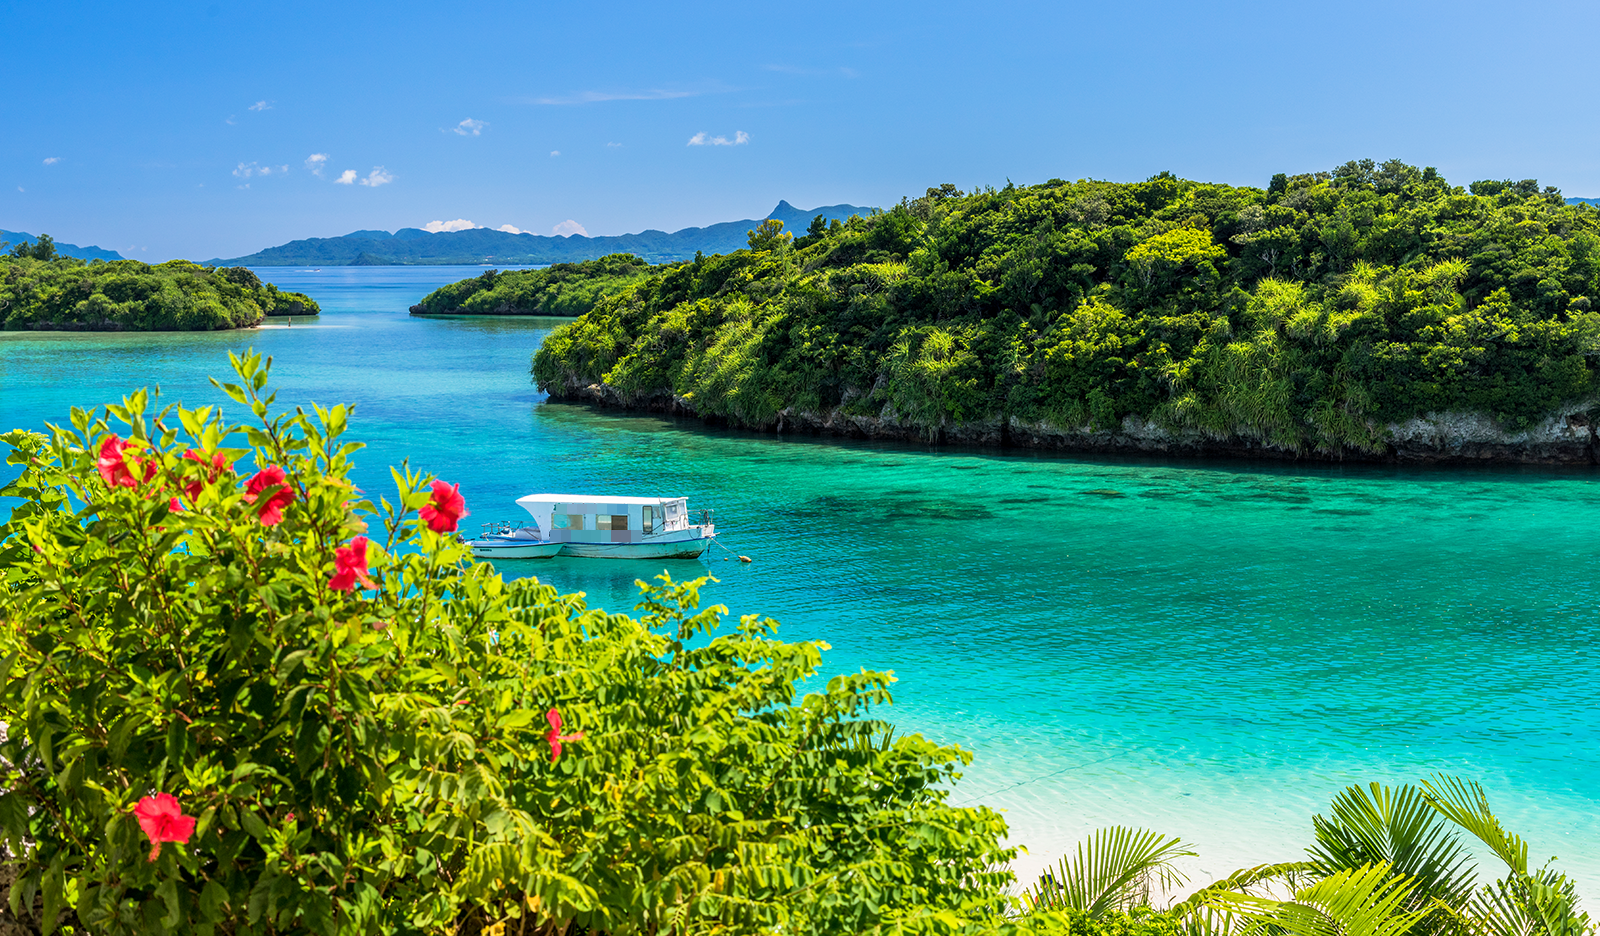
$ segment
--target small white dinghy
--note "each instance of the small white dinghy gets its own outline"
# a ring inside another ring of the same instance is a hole
[[[512,524],[503,521],[484,525],[486,529],[482,537],[467,542],[474,555],[481,558],[534,558],[555,556],[561,552],[563,543],[553,542],[541,536],[538,528],[524,525],[513,528]]]
[[[516,502],[532,516],[535,526],[511,530],[507,523],[504,531],[469,542],[475,556],[513,558],[554,555],[572,557],[638,559],[698,558],[708,551],[716,531],[710,510],[701,511],[701,523],[691,523],[686,498],[646,497],[576,494],[535,494],[519,498]]]

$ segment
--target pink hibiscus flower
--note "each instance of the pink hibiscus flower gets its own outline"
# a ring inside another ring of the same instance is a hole
[[[547,712],[547,722],[551,725],[545,736],[545,740],[551,745],[551,760],[553,764],[562,753],[562,742],[580,740],[586,738],[586,733],[581,731],[568,735],[562,734],[563,721],[562,717],[557,709],[553,708]]]
[[[178,800],[170,794],[164,792],[152,797],[143,797],[133,809],[141,828],[153,844],[148,860],[154,862],[158,857],[162,842],[187,843],[195,830],[196,817],[183,815]]]
[[[256,473],[246,484],[245,501],[256,505],[256,510],[261,523],[266,526],[274,526],[282,521],[282,510],[295,499],[294,491],[288,485],[284,470],[277,466],[270,466]],[[270,494],[262,496],[267,489],[272,489]]]
[[[102,478],[108,486],[136,487],[141,481],[150,479],[156,473],[155,463],[146,463],[137,457],[125,456],[125,451],[131,448],[137,450],[137,444],[131,440],[125,440],[113,435],[103,440],[98,453],[97,468]]]
[[[368,587],[376,587],[368,575],[367,549],[369,540],[364,536],[357,536],[351,540],[348,546],[335,549],[336,574],[330,579],[329,585],[332,589],[343,591],[353,591],[358,580]]]
[[[457,531],[459,519],[470,514],[465,507],[464,498],[459,492],[459,483],[453,486],[436,479],[432,484],[432,497],[430,503],[419,509],[419,516],[433,532],[441,533]]]

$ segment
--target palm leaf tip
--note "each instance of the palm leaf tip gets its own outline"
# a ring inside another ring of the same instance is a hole
[[[1022,898],[1033,909],[1073,909],[1096,919],[1149,902],[1153,887],[1168,891],[1187,880],[1172,863],[1178,858],[1197,855],[1181,839],[1146,830],[1118,826],[1097,830],[1086,840],[1077,844],[1074,853],[1062,857],[1055,868],[1047,868]]]
[[[1486,793],[1478,783],[1443,774],[1437,774],[1421,784],[1428,803],[1441,814],[1485,843],[1505,862],[1515,876],[1528,876],[1528,843],[1516,834],[1507,832],[1490,808]]]

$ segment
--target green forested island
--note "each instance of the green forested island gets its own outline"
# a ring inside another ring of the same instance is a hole
[[[947,184],[871,217],[813,225],[795,239],[771,221],[750,233],[748,249],[661,268],[550,336],[533,360],[534,380],[553,397],[696,415],[750,428],[1106,450],[1254,452],[1335,457],[1452,457],[1589,462],[1593,458],[1600,337],[1600,211],[1531,180],[1451,185],[1431,168],[1361,159],[1327,172],[1275,176],[1266,189],[1194,182],[1163,173],[1139,184],[1062,180],[964,193]]]
[[[575,263],[558,263],[542,269],[504,272],[490,270],[479,276],[441,287],[410,308],[411,314],[579,316],[588,311],[602,298],[644,280],[653,267],[644,260],[631,254],[613,254],[598,259]]]
[[[147,331],[230,329],[258,325],[265,316],[319,315],[319,305],[305,294],[277,290],[275,284],[263,284],[254,273],[244,267],[212,268],[177,259],[156,265],[129,260],[84,262],[78,259],[50,256],[48,238],[0,258],[0,329]]]

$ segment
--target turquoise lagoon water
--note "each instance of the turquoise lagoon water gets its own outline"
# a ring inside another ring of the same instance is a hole
[[[1600,486],[1591,471],[1443,470],[1066,457],[758,436],[549,403],[528,383],[528,358],[558,321],[533,319],[412,320],[404,309],[437,285],[477,273],[477,268],[347,268],[260,273],[323,304],[322,318],[227,334],[0,334],[0,427],[33,427],[147,384],[191,405],[221,400],[204,378],[226,373],[225,351],[252,347],[273,355],[281,402],[355,403],[352,435],[372,445],[360,457],[358,484],[373,492],[388,488],[387,466],[404,460],[461,484],[475,521],[515,517],[514,497],[541,490],[687,494],[692,508],[714,507],[724,543],[755,562],[673,563],[680,578],[708,570],[722,579],[706,595],[737,613],[761,612],[781,620],[786,637],[826,639],[828,672],[891,668],[898,677],[892,720],[976,753],[953,799],[1005,809],[1029,874],[1097,826],[1130,823],[1184,836],[1201,854],[1189,869],[1201,882],[1247,864],[1299,857],[1314,813],[1347,783],[1412,781],[1441,770],[1481,780],[1507,824],[1531,839],[1536,860],[1558,855],[1585,893],[1600,897],[1600,662],[1595,585],[1600,568]],[[506,575],[535,575],[606,608],[630,610],[637,580],[660,572],[660,564],[561,559],[503,563]]]

